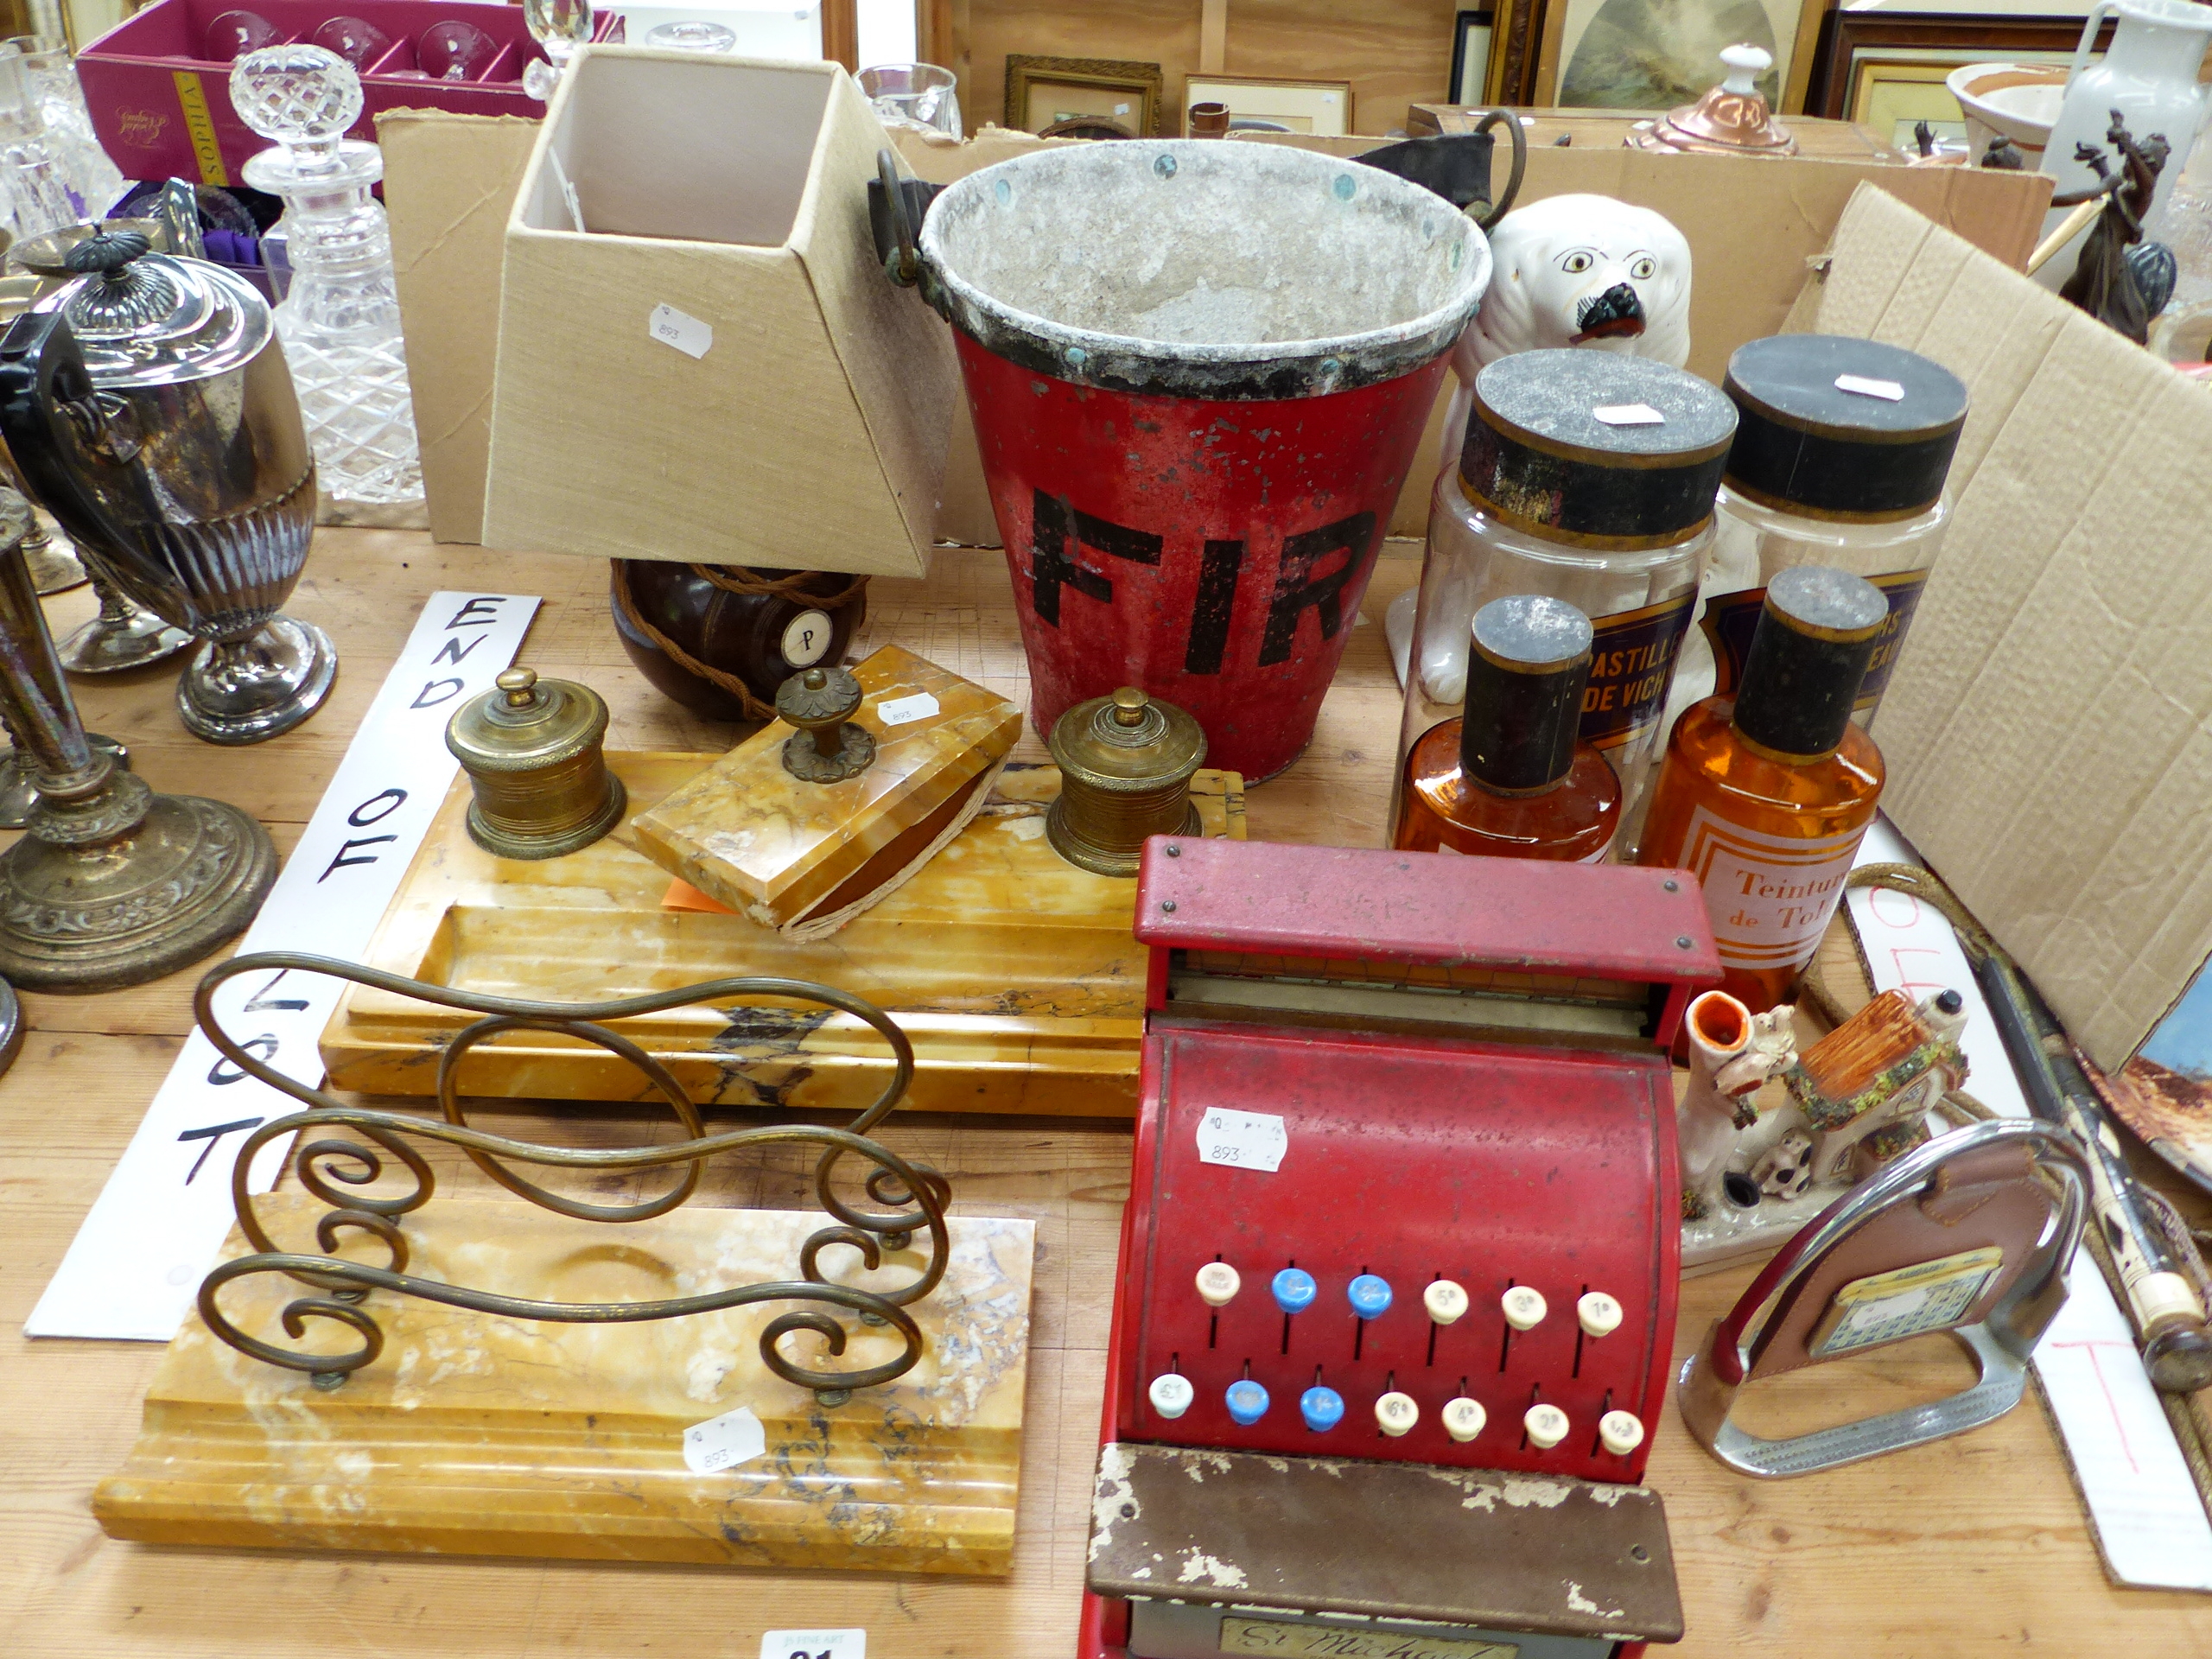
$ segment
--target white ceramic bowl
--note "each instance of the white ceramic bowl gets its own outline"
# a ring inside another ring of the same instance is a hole
[[[2062,105],[2068,71],[2063,64],[1982,63],[1961,67],[1947,75],[1946,85],[1966,114],[1973,158],[1978,162],[1992,139],[1999,135],[2009,137],[2022,152],[2026,170],[2036,171]]]

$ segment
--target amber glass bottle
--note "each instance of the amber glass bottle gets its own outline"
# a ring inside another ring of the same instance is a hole
[[[1827,567],[1800,566],[1778,572],[1770,583],[1735,698],[1710,697],[1686,709],[1672,731],[1639,853],[1642,865],[1686,868],[1700,880],[1726,973],[1722,987],[1758,1014],[1777,1005],[1814,952],[1839,901],[1859,843],[1876,810],[1885,772],[1877,747],[1852,720],[1853,706],[1889,610],[1883,594],[1866,580]]]
[[[1611,768],[1597,747],[1576,737],[1592,661],[1592,626],[1586,613],[1561,600],[1518,594],[1494,601],[1474,616],[1464,715],[1435,725],[1418,740],[1407,758],[1400,826],[1395,844],[1399,849],[1594,862],[1604,858],[1618,823],[1621,791]]]

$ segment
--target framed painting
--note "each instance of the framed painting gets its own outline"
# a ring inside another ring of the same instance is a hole
[[[1102,130],[1101,123],[1138,137],[1160,137],[1164,75],[1159,63],[1127,60],[1075,59],[1009,54],[1006,61],[1005,119],[1007,125],[1039,135],[1057,125],[1071,133],[1083,128]]]
[[[1826,0],[1548,0],[1543,20],[1533,102],[1562,107],[1663,111],[1694,101],[1724,77],[1719,52],[1731,44],[1747,41],[1770,52],[1773,60],[1759,87],[1777,111],[1802,111]]]

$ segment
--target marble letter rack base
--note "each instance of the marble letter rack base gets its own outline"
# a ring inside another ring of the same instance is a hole
[[[458,988],[539,1000],[598,1001],[738,973],[828,981],[889,1011],[913,1043],[918,1068],[904,1109],[1128,1116],[1136,1107],[1147,957],[1131,936],[1136,883],[1085,872],[1061,860],[1045,836],[1046,810],[1060,789],[1057,767],[1012,767],[1001,772],[980,816],[899,889],[825,939],[794,941],[740,915],[668,907],[671,875],[641,853],[627,824],[575,855],[533,862],[498,860],[466,834],[467,780],[457,782],[365,954],[367,965]],[[618,1022],[618,1027],[670,1067],[695,1102],[835,1112],[864,1108],[887,1080],[892,1060],[880,1039],[859,1021],[796,1003],[741,1007],[689,1007]],[[439,1053],[470,1016],[356,985],[344,995],[320,1043],[332,1088],[415,1096],[434,1093]],[[469,1053],[459,1078],[466,1095],[588,1100],[647,1098],[647,1084],[622,1060],[569,1039],[527,1031],[502,1033]],[[641,814],[721,758],[711,754],[609,753],[606,759]],[[1244,838],[1243,784],[1239,774],[1201,770],[1191,786],[1207,836]]]
[[[791,1305],[767,1303],[646,1324],[571,1325],[507,1319],[372,1291],[368,1300],[387,1337],[380,1356],[334,1391],[225,1345],[194,1313],[171,1344],[146,1398],[143,1430],[126,1465],[97,1489],[94,1512],[109,1535],[148,1542],[996,1574],[1010,1570],[1020,1454],[1034,1228],[1026,1220],[951,1217],[946,1275],[912,1310],[926,1340],[921,1358],[903,1376],[831,1408],[766,1369],[758,1349],[761,1326]],[[822,1213],[689,1208],[597,1235],[519,1199],[445,1198],[406,1218],[415,1274],[549,1300],[610,1302],[691,1294],[720,1285],[785,1278]],[[685,1430],[748,1407],[766,1431],[763,1453],[713,1473],[694,1473],[685,1459]],[[223,1311],[245,1330],[272,1332],[298,1284],[268,1273],[226,1287]],[[874,1273],[842,1249],[823,1258],[836,1280],[866,1288],[911,1282],[921,1255],[891,1251]],[[280,1241],[311,1236],[325,1206],[292,1192],[257,1201],[266,1226]],[[861,1326],[836,1364],[857,1369],[900,1351],[896,1336]],[[784,1338],[798,1358],[810,1357],[804,1337]],[[234,1230],[225,1259],[250,1249]]]

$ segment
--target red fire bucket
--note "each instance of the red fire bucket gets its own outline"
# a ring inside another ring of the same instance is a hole
[[[930,209],[920,238],[921,288],[953,323],[986,476],[1012,572],[1040,734],[1071,705],[1130,683],[1190,710],[1207,734],[1209,763],[1262,779],[1293,762],[1310,738],[1454,341],[1482,297],[1491,261],[1482,232],[1439,195],[1386,173],[1315,153],[1263,144],[1136,141],[1054,148],[978,171],[949,188]]]

